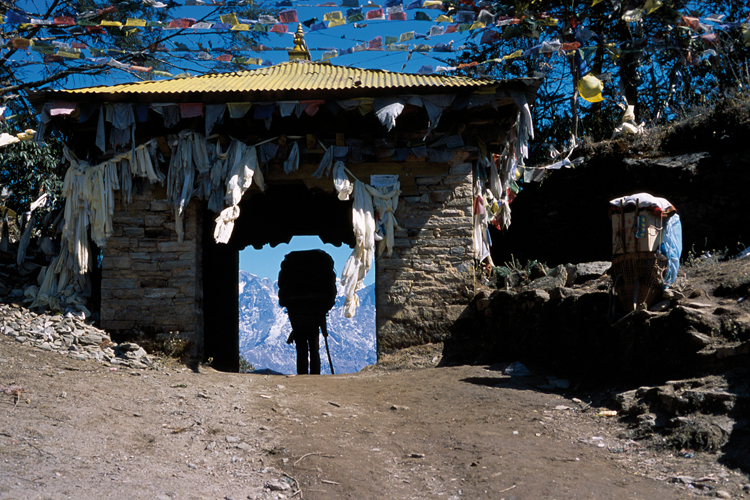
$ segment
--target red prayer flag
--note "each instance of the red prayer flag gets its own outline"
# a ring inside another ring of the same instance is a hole
[[[113,5],[111,5],[103,9],[96,9],[97,15],[102,15],[106,14],[119,12],[118,8]]]
[[[215,58],[216,61],[225,62],[231,62],[232,58],[232,55],[230,54],[224,54]]]
[[[384,18],[384,13],[382,8],[374,10],[372,10],[368,11],[366,15],[367,20]]]
[[[13,48],[26,48],[30,46],[31,44],[31,40],[23,38],[15,38],[11,40]]]
[[[368,49],[371,50],[375,50],[382,49],[383,43],[383,41],[382,36],[378,36],[368,42]]]
[[[483,33],[479,44],[487,44],[501,39],[502,37],[500,33],[492,30],[488,30]]]
[[[681,16],[681,20],[678,24],[678,26],[685,26],[689,27],[695,31],[701,31],[700,21],[698,17]]]
[[[269,33],[270,32],[281,34],[286,33],[288,32],[288,28],[289,27],[284,24],[275,24],[269,29]]]
[[[281,23],[298,23],[297,10],[287,10],[279,13],[279,18]]]
[[[203,104],[199,103],[179,103],[180,110],[180,114],[181,118],[189,118],[203,116]]]
[[[302,104],[305,104],[306,106],[304,110],[305,113],[310,116],[314,116],[317,112],[320,106],[326,102],[323,100],[304,100],[299,102]]]
[[[569,51],[574,50],[580,47],[581,43],[576,41],[575,42],[563,43],[561,45],[561,50],[564,51]]]
[[[175,20],[170,21],[168,28],[189,28],[193,24],[195,24],[195,20],[187,18],[180,18]]]
[[[57,17],[54,17],[54,23],[57,25],[75,25],[75,21],[73,17],[69,16],[61,16]]]
[[[451,25],[447,26],[446,30],[445,30],[444,34],[455,33],[457,32],[458,25],[457,24],[455,25]]]
[[[388,19],[389,20],[401,21],[405,21],[407,20],[407,16],[406,12],[397,12],[389,14]]]

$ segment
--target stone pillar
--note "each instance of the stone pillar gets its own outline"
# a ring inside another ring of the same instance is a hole
[[[393,257],[376,259],[376,302],[377,312],[376,329],[378,354],[409,346],[442,341],[449,332],[449,328],[467,306],[473,294],[473,265],[472,166],[470,162],[447,166],[445,175],[415,178],[420,195],[400,197],[396,217],[403,230],[397,231]]]
[[[202,206],[195,199],[188,205],[184,219],[184,242],[178,242],[174,224],[174,214],[166,199],[166,190],[160,186],[148,186],[141,195],[134,193],[132,203],[125,205],[118,199],[113,218],[114,235],[107,240],[102,252],[101,310],[101,326],[115,336],[146,338],[156,341],[178,340],[191,356],[201,355],[203,348],[202,275]]]

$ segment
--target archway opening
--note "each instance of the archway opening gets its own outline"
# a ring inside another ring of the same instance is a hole
[[[264,193],[250,190],[240,204],[240,216],[237,220],[229,244],[218,244],[213,241],[214,214],[207,211],[204,218],[203,265],[204,360],[217,369],[237,372],[240,367],[240,356],[257,368],[282,373],[294,373],[295,347],[286,344],[286,339],[291,330],[286,315],[278,305],[277,290],[275,283],[283,256],[291,250],[321,248],[333,255],[338,277],[354,244],[351,215],[351,201],[340,201],[335,195],[307,188],[304,184],[270,184]],[[375,361],[375,298],[373,270],[367,287],[359,292],[361,306],[354,318],[343,318],[343,296],[337,297],[337,304],[329,315],[329,345],[336,373],[353,372]],[[321,352],[325,367],[324,373],[329,373],[326,354]],[[243,271],[241,267],[249,269],[264,269],[263,273]]]
[[[277,279],[281,263],[288,252],[301,250],[320,249],[332,256],[338,278],[352,250],[346,245],[336,246],[323,243],[318,236],[295,236],[286,244],[280,244],[275,247],[267,245],[260,250],[249,247],[240,252],[239,291],[239,356],[257,372],[291,374],[296,373],[294,345],[285,343],[291,329],[287,314],[279,305]],[[343,291],[339,283],[336,304],[329,313],[327,321],[329,335],[328,342],[335,373],[353,373],[376,361],[374,269],[365,279],[365,288],[358,292],[361,304],[353,318],[344,317],[344,300]],[[321,338],[321,374],[331,373],[324,346]]]

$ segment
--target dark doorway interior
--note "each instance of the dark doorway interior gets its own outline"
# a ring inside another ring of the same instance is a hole
[[[231,239],[228,244],[217,244],[213,238],[216,215],[208,211],[204,218],[203,237],[203,258],[204,362],[212,357],[212,366],[219,370],[235,372],[239,370],[238,282],[239,264],[239,251],[250,245],[259,250],[267,243],[274,247],[281,243],[288,243],[293,236],[316,235],[326,244],[355,246],[352,228],[351,201],[341,201],[333,194],[310,190],[302,184],[280,184],[268,186],[264,194],[254,189],[247,193],[240,204],[240,217],[236,220]]]

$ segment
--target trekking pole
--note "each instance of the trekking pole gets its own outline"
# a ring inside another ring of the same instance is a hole
[[[328,335],[327,328],[326,322],[327,324],[327,322],[324,318],[324,321],[321,326],[324,337],[324,340],[327,354],[329,362],[331,373],[333,375],[335,374],[334,369],[332,364],[332,360],[327,339]]]

